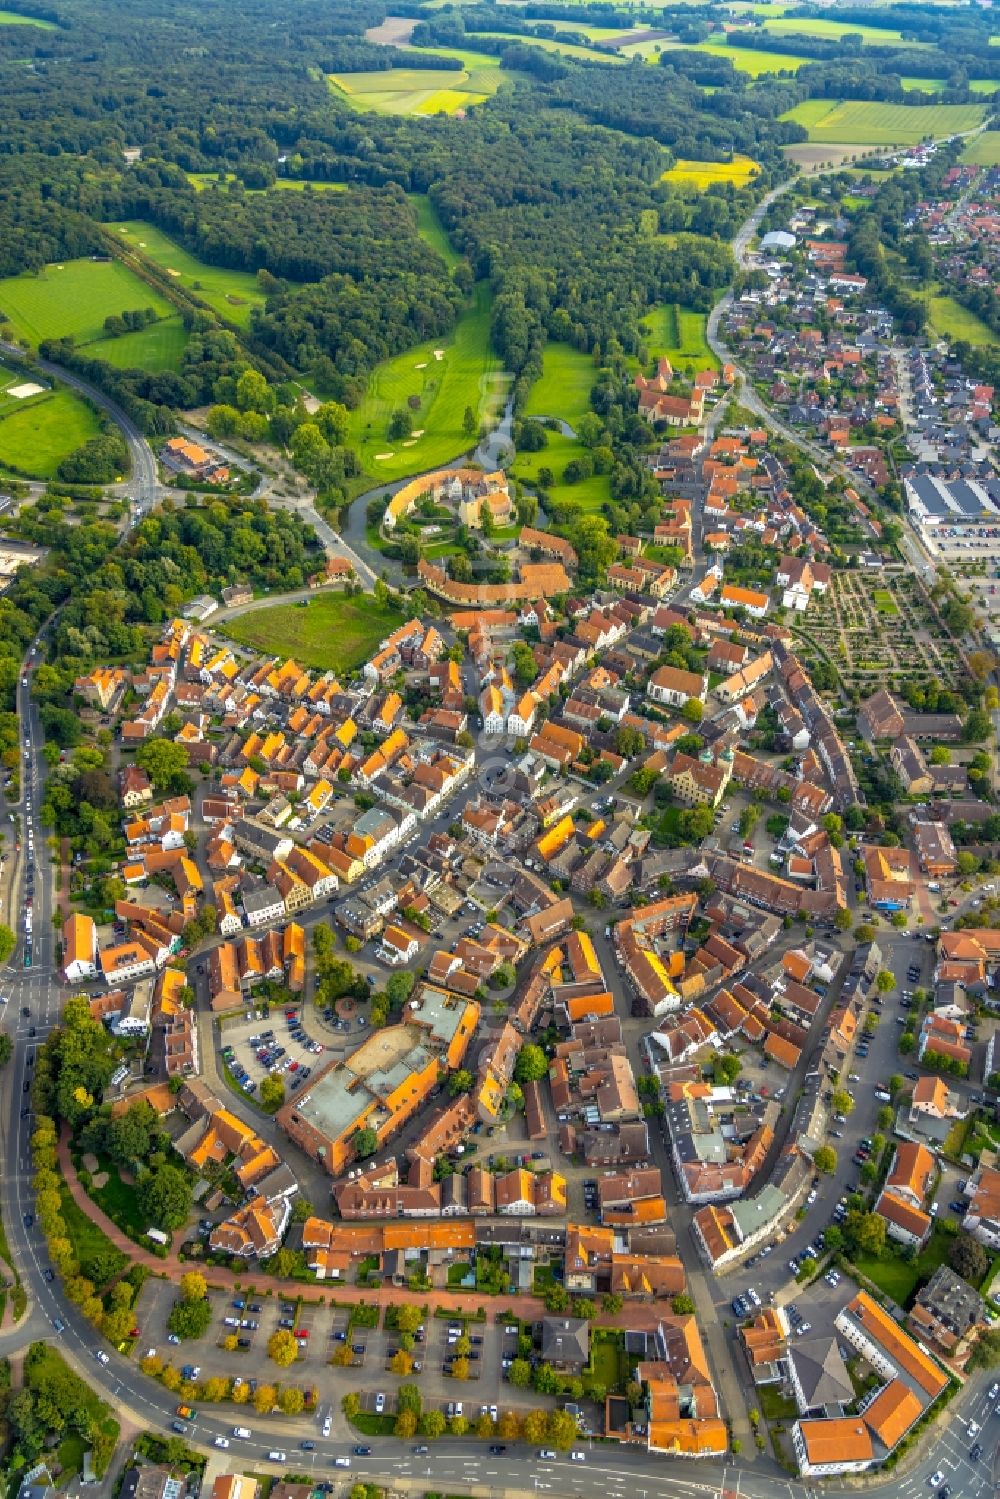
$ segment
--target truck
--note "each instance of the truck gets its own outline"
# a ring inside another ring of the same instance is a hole
[[[175,1415],[184,1420],[189,1421],[193,1420],[196,1414],[194,1408],[186,1404],[179,1404],[176,1409]]]

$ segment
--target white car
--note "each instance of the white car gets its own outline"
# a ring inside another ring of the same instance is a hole
[[[224,1449],[229,1447],[230,1444],[229,1439],[223,1436],[219,1436],[214,1439],[215,1447]]]
[[[995,1382],[991,1387],[988,1393],[988,1399],[991,1401],[995,1400],[1000,1394],[1000,1382]]]
[[[760,1296],[753,1288],[749,1288],[746,1293],[746,1295],[754,1307],[759,1309],[762,1305]]]
[[[385,1407],[385,1398],[384,1393],[380,1392],[375,1395],[375,1414],[383,1414]]]
[[[328,1438],[330,1436],[332,1421],[332,1417],[328,1414],[324,1420],[322,1428],[322,1434],[324,1438]]]
[[[539,1452],[539,1459],[547,1461],[556,1460],[557,1456],[557,1452],[552,1449],[541,1449]]]
[[[104,1350],[99,1350],[94,1354],[97,1360],[104,1365],[108,1365],[110,1362],[109,1356]]]
[[[967,1432],[969,1438],[975,1438],[979,1433],[981,1429],[980,1424],[973,1420],[968,1423]]]
[[[582,1450],[573,1450],[570,1455],[571,1461],[581,1463],[586,1461],[586,1453]]]
[[[944,1474],[942,1470],[937,1470],[931,1477],[929,1480],[929,1485],[932,1489],[936,1489],[944,1482]]]

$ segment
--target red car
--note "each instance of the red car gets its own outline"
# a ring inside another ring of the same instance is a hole
[[[294,1335],[297,1339],[304,1340],[309,1338],[309,1331],[306,1329],[294,1329]]]

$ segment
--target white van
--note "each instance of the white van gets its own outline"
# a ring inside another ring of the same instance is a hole
[[[286,1452],[279,1450],[272,1450],[267,1453],[268,1460],[275,1462],[282,1462],[286,1461]]]
[[[351,1461],[349,1457],[345,1456],[339,1456],[335,1458],[335,1465],[339,1468],[351,1468]]]
[[[233,1428],[232,1434],[234,1438],[245,1439],[249,1439],[253,1436],[251,1429],[241,1426],[237,1426]]]

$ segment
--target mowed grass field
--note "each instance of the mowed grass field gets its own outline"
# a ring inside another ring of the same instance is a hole
[[[549,431],[547,447],[541,451],[519,454],[511,470],[512,476],[533,488],[537,485],[539,471],[545,467],[552,471],[556,482],[548,489],[553,501],[559,503],[571,501],[579,505],[585,512],[597,512],[610,498],[610,483],[608,475],[594,475],[575,484],[562,483],[562,476],[567,464],[581,455],[583,448],[579,442],[563,435],[558,431]]]
[[[0,468],[7,467],[41,479],[54,478],[61,461],[77,448],[101,431],[98,416],[85,404],[64,388],[58,387],[49,392],[5,407],[0,417]]]
[[[55,24],[50,21],[5,10],[0,10],[0,25],[30,25],[49,30],[56,30]]]
[[[718,368],[719,362],[708,347],[705,338],[707,315],[675,304],[662,304],[643,319],[641,324],[650,358],[667,358],[676,372],[684,372],[689,364],[693,369]]]
[[[179,369],[184,351],[188,342],[188,335],[178,314],[137,331],[115,338],[105,339],[91,346],[88,352],[121,369],[137,368],[153,372]]]
[[[379,480],[392,481],[450,461],[476,444],[464,431],[464,410],[470,406],[481,421],[493,413],[500,391],[500,362],[489,342],[491,299],[485,282],[477,285],[470,308],[460,317],[451,337],[421,344],[377,366],[370,377],[365,399],[351,415],[349,442],[359,450],[364,470]],[[393,412],[408,409],[409,397],[419,397],[420,407],[410,411],[414,429],[423,435],[389,442],[386,431]],[[443,351],[441,359],[435,359],[435,349]]]
[[[476,39],[504,45],[521,44],[579,60],[594,61],[605,61],[612,64],[621,64],[625,59],[616,53],[549,38],[545,38],[484,33],[476,33]],[[564,23],[567,30],[576,29],[573,23]]]
[[[775,17],[768,15],[763,22],[765,30],[777,35],[790,35],[795,34],[833,40],[838,40],[846,34],[861,35],[864,43],[870,45],[912,46],[926,48],[928,44],[911,42],[905,38],[899,30],[871,25],[861,25],[834,20],[805,18]]]
[[[792,53],[777,53],[740,46],[730,46],[724,41],[696,43],[693,49],[729,59],[737,71],[748,73],[754,77],[785,71],[796,71],[809,59]]]
[[[966,163],[987,167],[1000,166],[1000,131],[986,131],[969,142],[962,153],[961,160]]]
[[[300,665],[347,674],[367,659],[389,633],[401,623],[403,616],[397,611],[377,603],[371,595],[348,598],[338,594],[321,593],[303,606],[283,604],[254,611],[238,617],[220,627],[237,642],[265,653],[293,657]]]
[[[416,211],[418,231],[425,240],[443,259],[450,270],[458,263],[460,257],[452,245],[446,231],[430,198],[425,194],[411,194],[410,199]]]
[[[107,226],[120,236],[123,242],[172,274],[178,284],[192,291],[225,318],[240,326],[248,324],[252,308],[263,306],[265,300],[253,273],[213,267],[199,260],[151,224],[141,221],[115,222]]]
[[[564,343],[549,342],[543,351],[543,374],[531,389],[525,408],[525,415],[558,417],[575,428],[580,418],[590,410],[590,393],[596,381],[598,373],[591,356]]]
[[[909,91],[919,91],[929,94],[936,94],[944,91],[947,86],[947,81],[943,79],[912,77],[902,77],[900,81],[902,89]],[[971,92],[987,96],[1000,91],[1000,80],[978,79],[969,81],[968,86]]]
[[[954,341],[962,340],[975,345],[994,347],[1000,346],[1000,337],[976,315],[950,296],[932,294],[927,297],[928,319],[931,331],[939,337],[946,337]]]
[[[678,159],[670,169],[662,174],[662,179],[700,192],[712,184],[730,182],[737,186],[743,186],[759,172],[759,165],[749,157],[736,153],[731,162],[719,162]]]
[[[294,191],[303,191],[308,186],[311,190],[320,191],[347,192],[349,184],[337,182],[306,182],[305,180],[277,178],[272,185],[273,190]],[[225,173],[225,182],[221,184],[218,173],[188,173],[184,174],[197,192],[227,184],[235,180],[235,173],[229,172]],[[267,190],[245,188],[242,190],[252,196]]]
[[[865,145],[913,145],[926,138],[941,137],[973,129],[981,123],[984,113],[983,105],[938,105],[916,106],[867,101],[850,101],[806,100],[782,115],[780,119],[796,121],[806,128],[811,142]]]
[[[105,337],[103,323],[107,316],[150,306],[161,318],[173,315],[172,306],[119,262],[78,259],[48,266],[38,275],[28,273],[0,280],[0,312],[13,326],[18,336],[35,345],[45,339],[71,335],[81,346]]]
[[[454,57],[462,63],[461,70],[408,68],[330,75],[328,82],[356,110],[395,114],[429,115],[442,112],[453,114],[481,103],[496,93],[504,79],[497,58],[484,53],[436,48],[429,55]]]

